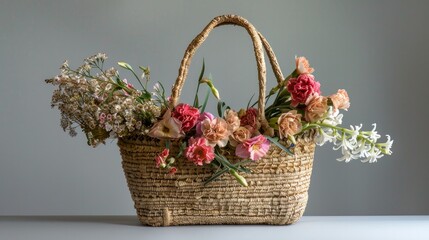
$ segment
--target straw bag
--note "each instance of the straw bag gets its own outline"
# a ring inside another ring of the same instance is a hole
[[[293,155],[288,154],[273,144],[265,157],[250,164],[251,174],[245,174],[249,187],[241,187],[231,175],[226,174],[219,179],[204,186],[204,181],[213,174],[213,168],[207,165],[203,166],[196,166],[185,159],[176,159],[179,171],[174,175],[168,175],[154,165],[154,157],[164,149],[165,144],[160,140],[148,137],[131,137],[119,138],[118,143],[122,158],[122,164],[131,194],[140,221],[145,225],[160,226],[200,224],[273,224],[278,225],[291,224],[299,220],[306,208],[315,147],[313,136],[310,132],[298,138]],[[263,48],[265,49],[276,77],[279,82],[284,79],[272,49],[264,37],[244,18],[233,15],[225,15],[214,18],[195,39],[191,42],[186,51],[179,70],[179,75],[172,90],[171,105],[175,106],[177,102],[188,71],[191,60],[196,50],[204,41],[215,27],[222,25],[237,25],[245,28],[251,37],[257,62],[259,85],[259,96],[258,105],[263,129],[270,130],[264,115],[265,106],[266,74]],[[169,151],[174,155],[179,152],[179,146],[174,141]],[[224,154],[229,159],[235,159],[234,154]]]

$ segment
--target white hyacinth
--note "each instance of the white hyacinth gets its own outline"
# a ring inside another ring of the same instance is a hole
[[[328,121],[324,120],[323,122],[311,124],[306,128],[317,128],[315,140],[318,145],[323,145],[327,142],[331,142],[334,144],[333,149],[336,150],[341,150],[343,156],[337,159],[339,161],[343,161],[348,162],[354,159],[361,159],[362,162],[367,162],[371,163],[375,162],[386,154],[390,155],[392,153],[391,149],[393,141],[389,135],[386,135],[387,141],[384,143],[376,143],[381,136],[376,132],[376,124],[373,124],[373,129],[370,131],[361,131],[362,127],[362,124],[354,126],[350,126],[350,129],[348,129],[336,126],[337,122],[331,120],[336,118],[334,116],[338,117],[339,115],[332,114],[330,119]]]
[[[342,123],[343,114],[340,114],[338,108],[336,111],[331,105],[328,109],[327,117],[322,121],[324,123],[335,126],[343,124]]]
[[[333,134],[333,129],[327,128],[319,128],[316,134],[315,139],[317,145],[321,146],[325,144],[327,142],[334,142],[336,139],[335,134]]]

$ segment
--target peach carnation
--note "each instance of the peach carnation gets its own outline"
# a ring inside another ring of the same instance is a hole
[[[331,99],[331,100],[335,109],[341,109],[348,110],[348,109],[350,106],[350,102],[349,97],[347,91],[343,89],[339,89],[336,94],[334,94],[328,97]]]
[[[224,119],[220,118],[215,118],[211,120],[212,119],[206,118],[201,124],[201,128],[202,136],[206,138],[208,142],[209,145],[213,146],[218,145],[219,147],[223,147],[227,144],[230,133],[228,130],[228,125],[226,121]]]
[[[325,117],[328,111],[328,98],[323,96],[319,96],[318,94],[315,94],[310,97],[306,103],[307,106],[305,110],[305,119],[309,122],[315,122]]]
[[[240,126],[240,120],[238,116],[237,112],[236,112],[231,109],[227,109],[225,112],[224,117],[228,125],[228,130],[232,133],[237,130]]]
[[[244,127],[240,127],[235,131],[233,133],[228,140],[230,140],[230,144],[234,147],[250,138],[251,137],[251,133],[248,128]]]
[[[282,139],[289,136],[292,136],[300,132],[302,128],[301,117],[303,116],[300,114],[298,114],[296,110],[293,110],[286,113],[284,113],[280,116],[278,120],[279,134],[280,139]]]
[[[309,61],[304,57],[297,57],[296,55],[295,59],[296,65],[296,70],[299,75],[302,74],[310,74],[314,72],[314,69],[310,67]]]

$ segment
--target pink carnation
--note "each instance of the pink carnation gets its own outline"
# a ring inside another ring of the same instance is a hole
[[[200,115],[199,110],[187,104],[180,104],[175,107],[173,112],[172,113],[172,117],[173,117],[179,120],[182,124],[182,129],[185,133],[186,132],[190,130],[195,126]]]
[[[316,81],[315,80],[313,75],[309,74],[302,74],[297,77],[298,78],[290,78],[287,84],[287,90],[291,93],[292,97],[292,106],[295,107],[300,103],[304,104],[309,96],[314,93],[320,94],[320,83]]]
[[[266,155],[270,147],[270,144],[268,140],[263,135],[259,135],[257,136],[249,139],[238,145],[237,145],[235,154],[239,157],[242,158],[249,158],[252,160],[258,160]]]
[[[212,114],[208,112],[204,112],[202,113],[201,113],[198,119],[196,126],[196,130],[197,136],[202,136],[203,133],[202,132],[201,125],[203,121],[207,119],[211,120],[215,119],[215,116]]]
[[[195,138],[191,137],[188,142],[188,146],[185,150],[185,155],[187,159],[191,161],[195,164],[201,166],[205,163],[208,164],[215,158],[214,149],[212,146],[209,146],[207,140],[204,138]]]

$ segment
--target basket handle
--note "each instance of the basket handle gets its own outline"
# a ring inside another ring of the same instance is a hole
[[[284,79],[275,55],[266,39],[256,30],[254,26],[245,19],[236,15],[223,15],[215,18],[203,29],[201,33],[196,36],[189,45],[184,54],[179,70],[179,74],[173,87],[170,102],[170,107],[174,107],[178,102],[182,88],[186,78],[191,60],[197,49],[206,39],[211,31],[216,27],[223,25],[238,25],[246,29],[252,40],[258,69],[259,91],[258,107],[259,115],[259,119],[261,122],[262,127],[266,134],[272,135],[273,131],[269,126],[264,114],[265,106],[266,76],[266,69],[263,48],[264,46],[268,56],[278,83],[280,84]]]

